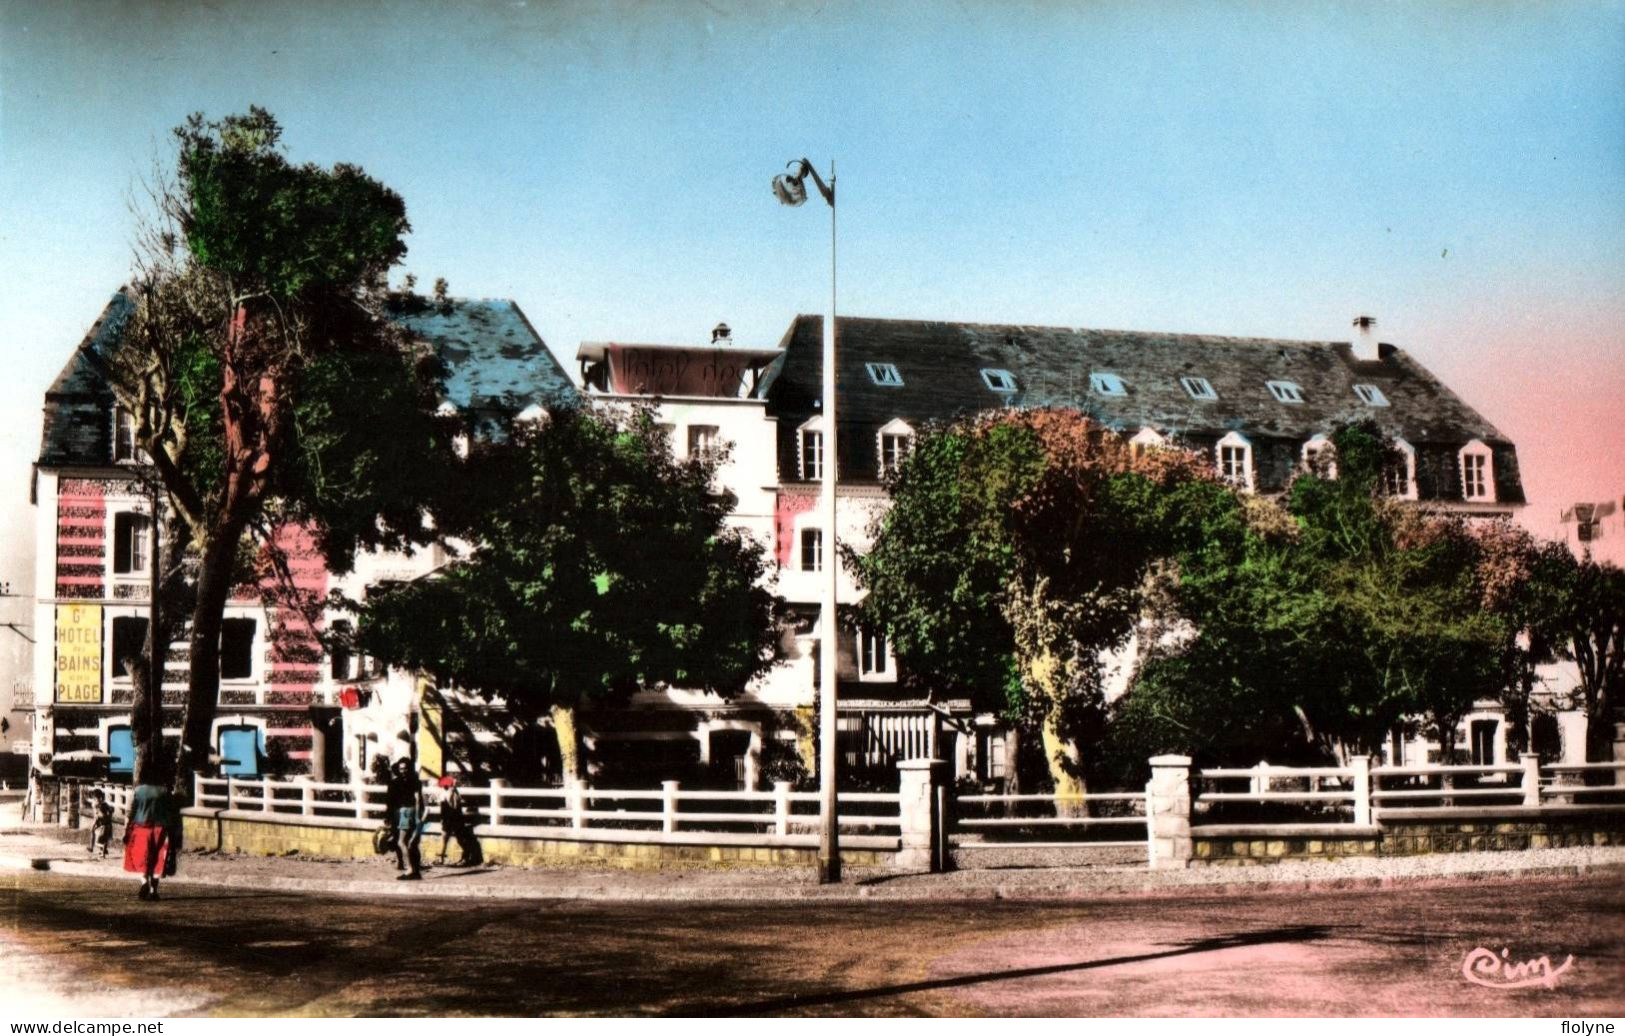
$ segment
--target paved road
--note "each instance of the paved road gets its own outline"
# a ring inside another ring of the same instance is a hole
[[[0,967],[17,980],[7,1003],[54,1014],[300,1015],[659,1014],[976,1015],[1618,1015],[1625,1012],[1625,889],[1616,877],[1519,883],[1489,882],[1421,888],[1119,899],[1089,903],[886,903],[731,905],[362,900],[202,887],[174,887],[158,905],[137,903],[130,883],[15,872],[0,877]],[[1462,962],[1479,945],[1521,959],[1542,955],[1575,961],[1551,989],[1488,990],[1463,979]]]

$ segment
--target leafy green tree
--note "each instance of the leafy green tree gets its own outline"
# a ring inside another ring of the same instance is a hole
[[[1171,601],[1193,634],[1151,659],[1118,709],[1119,736],[1137,752],[1176,749],[1231,762],[1330,755],[1340,746],[1372,750],[1404,716],[1425,716],[1449,752],[1458,722],[1475,700],[1499,695],[1506,623],[1487,605],[1480,545],[1463,523],[1424,516],[1380,494],[1384,466],[1393,461],[1376,429],[1354,425],[1333,436],[1337,471],[1305,472],[1290,485],[1279,509],[1263,500],[1245,504],[1239,534],[1235,513],[1213,511],[1214,527],[1191,537],[1177,554]]]
[[[447,439],[432,417],[437,372],[433,359],[414,351],[388,313],[387,270],[405,254],[406,214],[401,198],[353,165],[293,165],[281,151],[281,127],[267,111],[255,109],[213,123],[196,114],[177,130],[175,171],[152,184],[153,214],[141,230],[132,314],[108,365],[119,404],[134,416],[135,434],[168,505],[164,622],[148,631],[146,659],[186,622],[190,663],[179,754],[171,773],[159,754],[160,696],[139,667],[136,705],[137,779],[184,782],[208,754],[219,686],[219,640],[227,597],[252,571],[254,554],[269,549],[274,525],[296,521],[311,530],[332,567],[343,571],[358,546],[392,546],[429,540],[423,505]]]
[[[1614,565],[1588,560],[1573,562],[1559,591],[1559,604],[1554,613],[1552,627],[1560,641],[1559,654],[1573,662],[1578,670],[1577,703],[1587,716],[1587,762],[1612,761],[1614,725],[1625,690],[1625,572]]]
[[[585,705],[620,701],[635,690],[667,684],[733,696],[777,661],[777,600],[767,587],[768,568],[761,547],[726,522],[733,498],[712,491],[719,454],[675,460],[666,434],[642,407],[627,413],[565,407],[538,423],[518,425],[510,443],[485,443],[472,453],[463,482],[470,499],[472,554],[427,577],[367,601],[358,622],[361,647],[384,662],[429,674],[442,684],[475,692],[507,709],[521,730],[534,730],[544,717],[551,719],[567,779],[581,777],[575,710]]]
[[[1225,495],[1198,458],[1178,450],[1133,451],[1119,436],[1073,410],[1049,409],[987,414],[925,433],[891,485],[891,506],[875,520],[872,549],[848,559],[865,591],[864,620],[887,630],[898,659],[927,691],[968,694],[979,708],[996,708],[1019,729],[1038,733],[1054,787],[1061,794],[1082,791],[1086,767],[1080,746],[1097,740],[1103,707],[1101,651],[1123,644],[1133,632],[1148,575],[1183,507],[1202,511]]]

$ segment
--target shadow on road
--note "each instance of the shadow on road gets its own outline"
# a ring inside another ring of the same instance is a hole
[[[1323,938],[1336,927],[1359,927],[1355,926],[1299,925],[1189,941],[1169,950],[1086,961],[972,974],[907,983],[812,995],[787,997],[742,1004],[714,1012],[699,1010],[696,1014],[742,1015],[769,1014],[798,1009],[846,1004],[871,999],[960,987],[984,983],[1063,974],[1263,944],[1310,942]]]

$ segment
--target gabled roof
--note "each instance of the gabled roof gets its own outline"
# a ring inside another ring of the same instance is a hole
[[[1349,343],[993,324],[841,317],[838,324],[838,370],[841,425],[878,426],[898,417],[917,425],[1000,407],[1072,406],[1130,435],[1145,427],[1195,446],[1209,445],[1232,430],[1252,438],[1298,443],[1356,421],[1371,420],[1389,434],[1417,446],[1458,447],[1476,438],[1496,449],[1498,497],[1503,502],[1522,502],[1513,447],[1505,436],[1404,351],[1384,343],[1377,361],[1356,360]],[[772,386],[769,412],[780,417],[780,428],[793,429],[816,412],[821,383],[822,316],[796,316],[780,345],[786,354],[782,372]],[[993,392],[980,375],[982,369],[1008,370],[1016,379],[1016,392]],[[876,384],[865,367],[872,362],[894,364],[903,382],[898,388]],[[1119,397],[1092,390],[1091,373],[1115,373],[1127,391]],[[1280,403],[1266,386],[1269,381],[1290,381],[1302,389],[1302,403]],[[1210,401],[1195,400],[1180,383],[1183,377],[1205,377],[1218,397]],[[1354,391],[1355,384],[1375,385],[1390,405],[1370,407]],[[874,477],[874,462],[861,450],[851,458],[853,477]]]
[[[509,300],[450,299],[443,303],[392,311],[392,317],[411,334],[427,343],[445,364],[444,397],[475,425],[490,424],[536,403],[544,405],[575,398],[577,390],[516,303]],[[111,463],[111,411],[114,399],[98,361],[111,350],[134,307],[123,289],[117,291],[46,394],[39,467],[104,466]]]

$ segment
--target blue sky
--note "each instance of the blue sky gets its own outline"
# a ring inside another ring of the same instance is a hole
[[[406,267],[426,283],[445,275],[456,294],[515,298],[567,367],[581,339],[696,341],[725,319],[743,344],[775,343],[794,313],[827,306],[828,222],[821,208],[779,208],[767,180],[801,154],[839,171],[841,310],[857,314],[1311,338],[1347,338],[1350,318],[1363,311],[1518,443],[1539,527],[1567,500],[1625,492],[1625,297],[1625,3],[1047,3],[239,3],[0,3],[0,343],[9,373],[0,386],[0,496],[21,520],[42,392],[130,264],[130,193],[188,111],[222,115],[260,103],[280,117],[293,158],[357,162],[405,196],[414,228]],[[21,579],[14,550],[0,560],[0,578]]]

